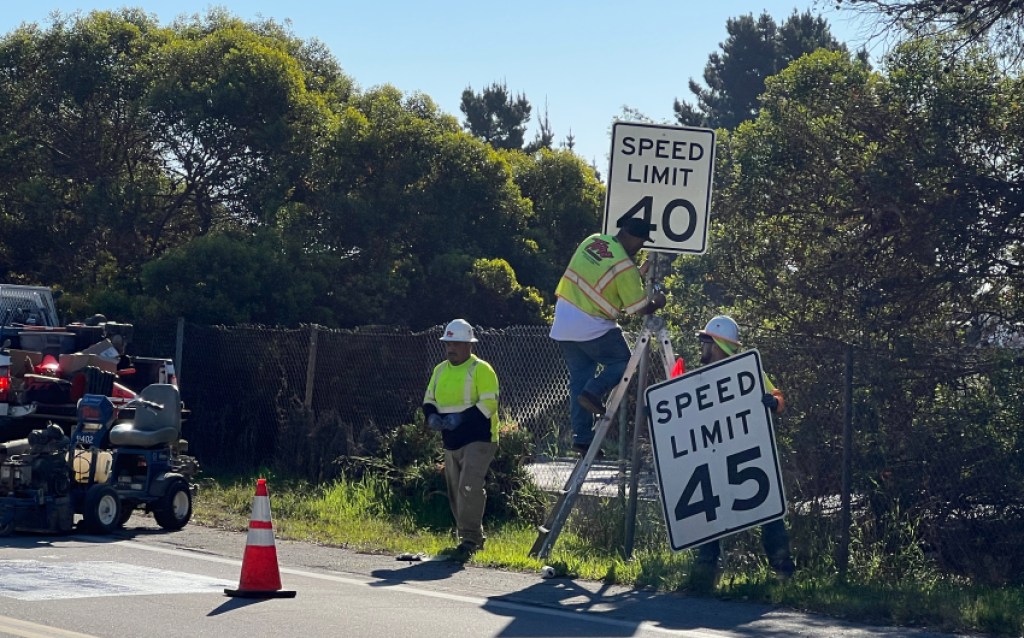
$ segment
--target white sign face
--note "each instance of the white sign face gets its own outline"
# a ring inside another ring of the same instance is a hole
[[[770,412],[762,402],[765,388],[759,353],[755,350],[749,350],[719,362],[700,367],[686,374],[649,387],[645,395],[660,491],[672,549],[677,552],[785,516],[786,506]]]
[[[605,234],[615,235],[625,219],[636,216],[643,218],[655,227],[645,248],[654,251],[703,254],[706,250],[715,150],[715,133],[712,129],[677,127],[639,123],[615,122],[613,126],[611,155],[603,230]]]

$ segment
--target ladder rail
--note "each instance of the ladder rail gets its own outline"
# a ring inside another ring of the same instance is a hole
[[[567,519],[602,443],[643,357],[647,355],[654,330],[656,330],[667,379],[674,364],[674,356],[663,318],[650,316],[645,324],[645,328],[637,340],[622,378],[609,395],[604,414],[600,416],[595,426],[595,436],[585,455],[577,462],[542,526],[538,528],[539,534],[528,555],[543,559],[547,558]],[[637,468],[633,468],[634,475]]]

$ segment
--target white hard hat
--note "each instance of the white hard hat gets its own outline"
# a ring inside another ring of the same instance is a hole
[[[475,343],[479,341],[474,335],[474,331],[471,325],[463,319],[455,319],[446,325],[443,336],[439,339],[442,341],[463,342]]]
[[[704,329],[698,332],[698,335],[705,334],[714,338],[719,339],[737,346],[741,345],[739,338],[739,331],[738,326],[732,318],[724,315],[720,315],[712,318],[707,324]]]

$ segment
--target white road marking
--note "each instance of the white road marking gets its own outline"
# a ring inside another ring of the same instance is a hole
[[[95,636],[34,623],[5,616],[0,616],[0,634],[15,636],[19,638],[99,638]]]
[[[27,601],[53,600],[110,596],[221,592],[229,583],[205,576],[143,567],[108,561],[66,562],[47,562],[35,560],[1,560],[0,565],[0,596]]]
[[[486,598],[461,595],[423,589],[407,585],[395,585],[386,587],[387,590],[481,606],[497,607],[517,612],[525,612],[577,621],[581,620],[635,631],[639,629],[684,638],[721,638],[735,635],[711,630],[685,630],[665,628],[648,621],[628,621],[589,614],[583,612],[562,610]],[[179,549],[170,549],[136,543],[131,543],[131,548],[180,557],[186,555],[195,559],[219,564],[241,565],[241,561]],[[380,581],[370,578],[363,579],[278,567],[281,573],[319,580],[357,586],[370,587]]]

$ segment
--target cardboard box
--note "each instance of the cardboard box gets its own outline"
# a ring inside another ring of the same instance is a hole
[[[77,353],[60,355],[59,360],[61,375],[66,377],[87,366],[94,366],[109,372],[116,373],[120,355],[110,340],[105,339]]]
[[[112,361],[94,354],[75,353],[77,354],[70,354],[60,355],[59,362],[61,376],[66,377],[88,366],[94,366],[108,372],[116,373],[117,369],[117,361]]]
[[[114,362],[116,364],[120,357],[120,353],[114,345],[109,339],[104,339],[75,354],[83,354],[96,355],[106,360]]]
[[[43,353],[34,351],[15,349],[11,348],[9,352],[11,360],[10,369],[10,376],[20,378],[24,377],[26,373],[30,374],[34,373],[34,367],[40,364],[43,358]]]

